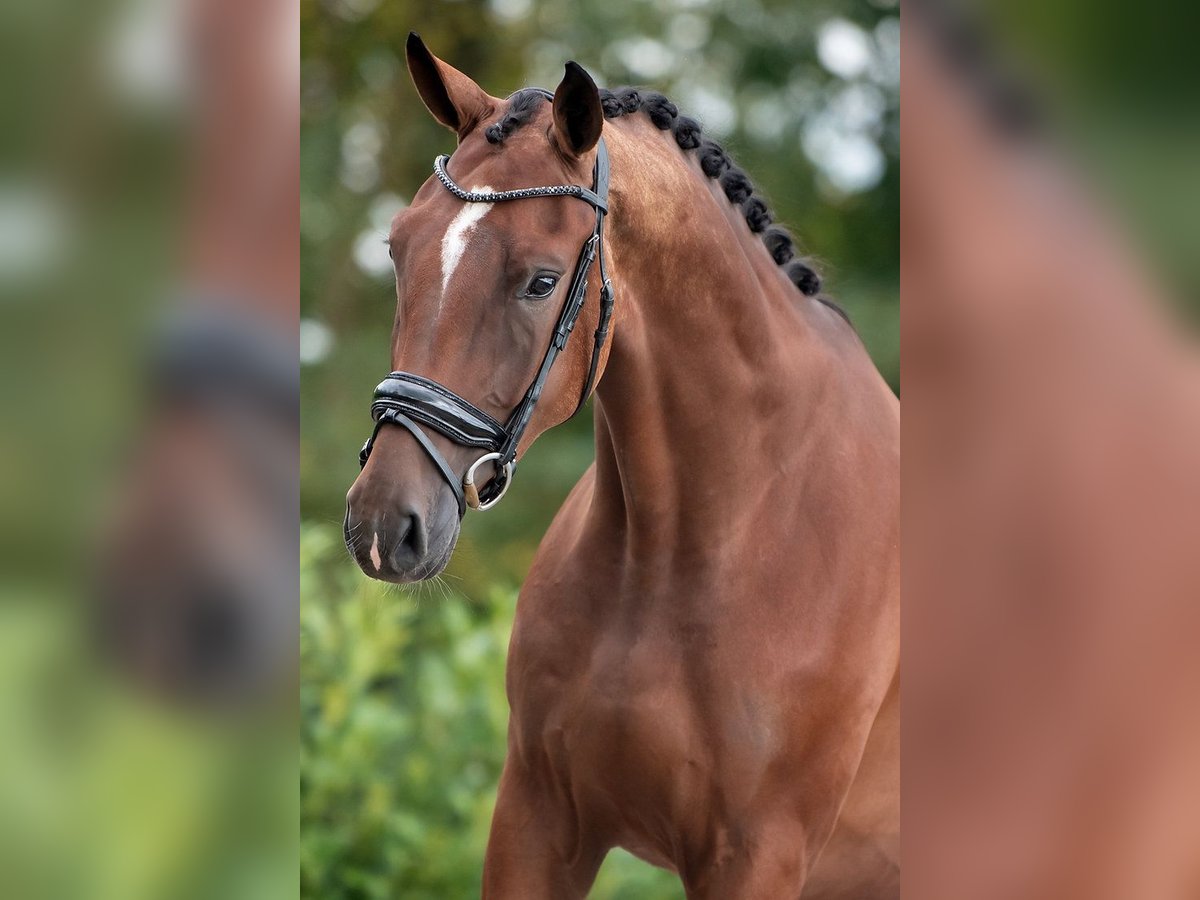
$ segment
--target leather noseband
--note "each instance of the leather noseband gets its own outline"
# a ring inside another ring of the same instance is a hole
[[[454,492],[461,519],[467,507],[484,510],[496,504],[507,490],[514,470],[518,444],[532,416],[554,362],[567,343],[585,301],[591,264],[598,258],[601,282],[599,325],[595,333],[589,370],[575,413],[583,406],[592,391],[613,308],[613,291],[606,271],[603,249],[603,225],[607,210],[609,160],[603,138],[599,139],[591,189],[576,185],[561,185],[492,192],[468,192],[455,183],[446,170],[447,156],[439,156],[434,163],[434,174],[446,189],[463,201],[489,203],[543,197],[575,197],[591,205],[596,211],[595,227],[583,245],[554,331],[537,373],[524,396],[504,424],[439,383],[413,373],[392,372],[376,387],[370,412],[376,426],[359,453],[360,465],[365,466],[380,428],[386,424],[400,425],[412,434]],[[472,464],[461,480],[422,428],[431,428],[459,445],[487,451]],[[494,474],[483,487],[476,487],[474,475],[483,462],[493,462]],[[541,92],[552,100],[550,92]]]

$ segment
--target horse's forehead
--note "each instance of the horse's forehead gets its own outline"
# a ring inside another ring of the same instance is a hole
[[[401,249],[406,260],[413,262],[426,259],[435,260],[445,241],[457,235],[460,241],[483,231],[506,236],[505,241],[521,243],[520,239],[530,230],[531,217],[538,212],[528,204],[506,203],[465,202],[449,193],[435,179],[432,185],[423,187],[410,207],[394,225],[392,239],[393,247]],[[465,189],[478,191],[496,190],[496,185],[482,175],[461,183]]]
[[[500,148],[487,143],[482,136],[472,136],[457,149],[446,167],[457,184],[469,191],[503,191],[563,183],[568,180],[562,165],[544,136],[526,135],[519,133],[510,136]],[[431,175],[414,196],[412,204],[395,223],[392,241],[414,238],[421,244],[437,238],[462,218],[465,208],[473,207],[456,197]],[[477,205],[490,208],[487,214],[488,228],[508,230],[516,239],[529,232],[543,233],[548,229],[533,224],[555,226],[552,230],[574,221],[574,217],[563,218],[564,208],[541,199],[528,202],[506,202]],[[578,216],[583,223],[591,218],[589,213]],[[535,122],[525,128],[536,129]]]
[[[499,191],[538,185],[535,175],[523,174],[515,156],[508,157],[498,154],[478,160],[458,160],[457,155],[448,167],[457,184],[468,191]],[[427,228],[445,230],[463,210],[464,202],[445,189],[435,176],[431,175],[414,196],[412,206],[402,214],[404,218],[397,223],[394,234]],[[530,205],[509,203],[505,206],[518,214],[530,211]]]
[[[452,177],[465,187],[467,180],[481,178],[502,190],[556,183],[562,180],[564,173],[562,160],[554,148],[548,132],[550,117],[548,106],[536,113],[530,120],[509,134],[498,144],[491,143],[484,135],[491,121],[482,122],[454,151],[448,164],[448,169]]]
[[[397,219],[392,233],[393,250],[400,250],[411,277],[408,283],[423,286],[435,284],[439,310],[446,306],[456,280],[462,277],[484,278],[485,265],[496,271],[498,279],[504,271],[498,248],[503,247],[512,259],[520,259],[539,247],[543,254],[574,253],[571,248],[591,226],[592,212],[578,201],[463,202],[431,175],[414,197],[412,205]],[[463,188],[470,191],[499,191],[564,183],[563,164],[550,146],[544,127],[532,120],[498,146],[488,143],[482,133],[483,125],[457,148],[447,166],[450,176]]]

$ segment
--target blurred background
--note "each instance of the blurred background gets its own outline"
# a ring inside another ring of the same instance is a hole
[[[290,0],[97,0],[14,0],[0,10],[0,522],[0,895],[31,900],[293,897],[298,883],[296,676],[297,556],[298,6]]]
[[[1200,654],[1200,556],[1200,360],[1195,341],[1200,302],[1200,127],[1194,5],[1165,0],[1144,3],[904,0],[901,242],[904,364],[903,492],[904,890],[925,900],[989,897],[1186,900],[1200,897]]]
[[[898,146],[899,24],[897,4],[883,0],[610,0],[570,4],[545,0],[302,0],[301,298],[302,428],[302,886],[306,897],[466,898],[477,896],[484,847],[505,744],[504,660],[516,595],[539,540],[568,490],[592,459],[591,410],[539,439],[502,507],[487,515],[468,514],[451,567],[439,582],[401,591],[367,580],[348,558],[340,536],[345,494],[357,472],[357,449],[370,430],[369,394],[387,369],[396,298],[385,238],[392,216],[430,175],[434,155],[453,150],[454,136],[431,120],[411,85],[402,53],[407,33],[416,29],[433,52],[500,97],[528,84],[554,88],[570,58],[582,63],[602,86],[641,85],[661,91],[701,123],[749,173],[803,248],[819,260],[831,295],[844,304],[889,383],[898,386]],[[636,900],[683,897],[677,879],[615,851],[606,864],[592,896]]]

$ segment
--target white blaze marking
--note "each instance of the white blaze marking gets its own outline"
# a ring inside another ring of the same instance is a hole
[[[378,533],[375,532],[372,545],[370,549],[370,559],[375,569],[378,571],[381,566],[381,559],[378,544]]]
[[[451,278],[466,250],[468,233],[476,226],[495,204],[489,203],[473,203],[467,202],[450,224],[443,239],[441,253],[442,277],[442,293],[444,297]],[[477,186],[470,189],[474,192],[491,192],[492,188],[488,186]]]

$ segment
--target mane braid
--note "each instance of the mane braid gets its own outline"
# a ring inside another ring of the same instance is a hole
[[[526,88],[518,91],[509,98],[509,104],[504,114],[499,121],[485,129],[485,136],[489,143],[500,144],[515,130],[532,119],[538,108],[547,101],[544,95],[538,89]]]
[[[810,261],[797,257],[795,243],[789,232],[773,221],[768,205],[762,197],[756,194],[749,176],[733,163],[723,148],[703,135],[700,123],[690,117],[680,114],[676,105],[660,93],[629,87],[598,90],[605,118],[616,118],[641,111],[645,113],[659,130],[670,131],[679,147],[697,154],[701,169],[707,177],[718,181],[728,200],[739,208],[752,232],[760,235],[772,257],[802,294],[815,299],[831,309],[853,327],[846,312],[830,299],[821,294],[822,280]],[[517,129],[531,120],[546,98],[537,89],[523,89],[513,94],[502,118],[485,130],[485,137],[491,144],[500,144]]]

